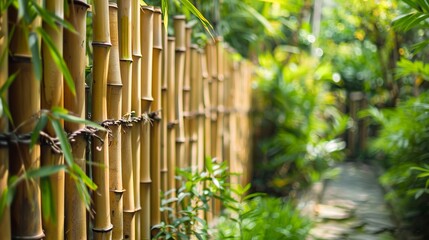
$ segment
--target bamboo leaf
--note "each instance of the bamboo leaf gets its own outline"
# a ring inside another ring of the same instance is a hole
[[[42,178],[50,176],[61,171],[67,170],[66,169],[66,165],[52,165],[50,166],[45,166],[35,169],[29,169],[25,174],[25,178],[28,179]]]
[[[168,31],[168,23],[169,19],[168,14],[168,0],[162,0],[161,5],[163,16],[164,25],[165,31]]]
[[[76,163],[73,163],[71,166],[72,171],[82,180],[84,184],[90,188],[90,189],[95,190],[97,189],[97,186],[86,174]]]
[[[42,78],[42,62],[39,49],[39,39],[36,33],[34,32],[30,32],[29,37],[29,46],[31,50],[32,56],[33,69],[35,73],[36,79],[40,81]]]
[[[2,109],[4,113],[8,117],[9,121],[13,124],[12,125],[14,124],[12,116],[8,105],[4,97],[2,96],[0,96],[1,103],[2,105]]]
[[[35,5],[35,9],[37,13],[41,16],[45,23],[46,23],[51,27],[54,29],[57,29],[57,23],[69,31],[73,33],[77,33],[72,24],[71,24],[63,19],[52,13],[46,10],[40,6],[36,4]],[[64,2],[67,3],[67,1]]]
[[[73,157],[71,151],[71,147],[63,128],[62,127],[60,123],[57,119],[51,119],[51,123],[58,138],[60,142],[61,148],[63,152],[64,156],[68,166],[72,166],[73,164]]]
[[[64,77],[64,79],[72,94],[76,96],[76,92],[74,83],[73,79],[65,62],[62,56],[52,41],[52,40],[49,35],[45,32],[43,28],[39,27],[38,27],[36,31],[40,34],[42,38],[44,43],[47,45],[52,58],[57,66],[61,71]]]
[[[33,130],[31,135],[30,150],[31,151],[39,137],[40,133],[45,127],[48,121],[48,116],[44,113],[42,113],[34,129]]]
[[[213,30],[213,28],[209,21],[205,18],[197,8],[188,0],[179,0],[183,5],[186,9],[187,9],[198,18],[207,32],[211,35],[212,35],[211,31],[209,30]]]
[[[63,119],[66,121],[77,123],[85,124],[85,125],[93,127],[99,130],[106,131],[108,130],[98,124],[88,120],[75,116],[68,114],[68,111],[62,108],[55,107],[51,110],[55,117],[57,117]]]
[[[266,28],[269,33],[274,33],[275,31],[273,27],[269,21],[266,18],[253,8],[247,4],[240,2],[243,9],[250,13],[258,21]]]
[[[42,207],[43,217],[44,219],[48,219],[54,222],[55,223],[57,219],[56,220],[55,208],[55,204],[53,199],[53,195],[51,183],[50,184],[49,178],[42,178],[40,179],[41,191],[41,195],[43,200],[42,203]]]

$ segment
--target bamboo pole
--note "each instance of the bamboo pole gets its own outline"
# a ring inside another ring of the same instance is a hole
[[[92,120],[95,122],[103,122],[107,117],[107,102],[106,98],[107,92],[107,79],[109,63],[109,57],[111,45],[110,41],[109,18],[109,7],[107,1],[94,0],[93,5],[93,52],[94,56],[93,65],[92,107]],[[93,161],[97,164],[93,168],[93,174],[94,182],[98,187],[97,191],[93,195],[94,206],[95,214],[93,230],[94,234],[94,239],[111,239],[112,235],[112,228],[110,212],[109,189],[109,168],[108,135],[104,131],[100,136],[104,141],[101,151],[97,149],[97,145],[93,143],[92,150]]]
[[[43,76],[41,96],[41,107],[44,109],[50,109],[53,107],[63,107],[64,103],[63,94],[63,76],[61,71],[57,66],[51,55],[49,46],[42,40],[43,70]],[[52,194],[52,199],[42,199],[42,201],[52,201],[55,210],[52,216],[43,216],[43,223],[46,239],[52,239],[59,240],[64,239],[64,191],[65,186],[64,171],[61,171],[50,176],[49,181]],[[49,145],[43,145],[41,149],[41,162],[42,166],[61,165],[64,163],[64,155],[53,152]],[[53,43],[58,52],[62,55],[63,51],[63,27],[57,24],[55,29],[44,22],[43,27],[48,35],[50,36]],[[64,19],[64,1],[48,0],[45,3],[46,9],[54,14],[60,19]],[[55,130],[48,124],[45,130],[50,136],[55,136]]]
[[[204,171],[204,164],[205,166],[204,157],[204,127],[205,123],[204,102],[204,85],[203,80],[206,76],[206,72],[203,73],[203,57],[204,52],[202,49],[198,49],[198,54],[197,58],[198,66],[198,74],[197,91],[196,96],[197,94],[198,109],[197,122],[198,120],[197,126],[198,150],[197,154],[197,158],[198,172]]]
[[[140,16],[140,5],[138,0],[132,0],[132,56],[133,60],[132,75],[132,101],[131,105],[132,109],[135,113],[135,116],[141,116],[141,61],[142,57],[141,53]],[[131,239],[141,239],[140,220],[140,213],[141,209],[140,198],[140,179],[141,139],[140,140],[141,132],[141,122],[134,123],[132,130],[132,152],[134,187],[134,200],[135,210],[134,221],[132,224],[131,235],[132,233]]]
[[[66,16],[66,20],[71,23],[76,31],[76,34],[66,30],[64,32],[64,46],[68,46],[64,50],[64,59],[70,71],[76,90],[76,95],[73,95],[68,88],[64,88],[64,107],[77,116],[83,118],[86,116],[85,109],[85,74],[86,34],[86,13],[89,6],[85,1],[74,1],[71,5],[71,9],[68,16]],[[85,205],[79,195],[75,182],[72,177],[66,174],[65,181],[65,197],[68,201],[65,201],[65,239],[86,239],[87,231],[86,210]],[[71,142],[72,152],[75,163],[85,172],[86,166],[86,140],[82,135],[78,135],[75,142]],[[68,132],[73,132],[85,127],[84,124],[65,122],[65,130]]]
[[[175,80],[176,84],[175,87],[176,109],[175,107],[176,113],[177,126],[176,131],[176,166],[180,168],[186,167],[185,158],[185,153],[184,149],[185,137],[183,115],[183,84],[185,61],[185,53],[186,49],[185,36],[185,16],[180,15],[174,17],[174,23],[175,45]],[[177,189],[180,187],[178,182],[177,184]]]
[[[192,29],[190,26],[186,26],[185,29],[185,49],[184,47],[185,53],[185,60],[183,86],[183,106],[184,130],[185,136],[184,140],[185,140],[184,146],[185,156],[184,163],[183,167],[192,167],[192,152],[191,148],[192,142],[191,138],[192,132],[191,120],[192,116],[191,111],[191,66],[192,62],[191,57],[191,41]]]
[[[202,53],[202,61],[201,63],[202,67],[201,72],[202,70],[203,88],[203,93],[204,121],[204,132],[203,130],[204,138],[204,156],[203,154],[204,159],[211,157],[211,116],[210,93],[210,88],[211,82],[210,84],[211,79],[207,68],[207,64],[208,60],[206,52],[208,50],[206,45],[206,51]],[[212,212],[210,208],[209,210],[205,212],[205,220],[210,223],[212,219]]]
[[[14,10],[9,10],[9,16],[10,24],[17,26],[11,40],[10,51],[11,56],[9,64],[9,74],[18,73],[14,81],[9,89],[9,105],[12,117],[15,125],[10,125],[10,130],[14,132],[16,126],[21,126],[16,131],[17,135],[30,133],[34,129],[35,125],[34,117],[40,112],[40,82],[36,80],[31,61],[33,57],[27,43],[27,37],[24,33],[24,28],[30,31],[36,27],[40,26],[40,18],[36,18],[29,27],[22,21],[17,23],[17,12]],[[18,185],[14,197],[12,204],[11,213],[12,238],[42,239],[45,236],[42,230],[41,207],[41,200],[39,178],[33,178]],[[10,175],[21,175],[26,171],[39,168],[40,164],[40,146],[37,142],[30,151],[28,141],[21,141],[10,144],[9,151],[15,153],[10,155]]]
[[[167,49],[168,43],[168,35],[166,30],[164,26],[164,22],[162,22],[162,47],[163,49],[162,54],[161,73],[162,71],[161,84],[161,111],[162,115],[161,122],[161,150],[160,154],[161,162],[161,192],[166,193],[168,189],[168,169],[167,146],[167,127],[168,123],[167,116],[167,90],[168,68],[168,53]],[[162,215],[164,223],[166,220],[165,216]]]
[[[218,93],[217,88],[218,84],[217,77],[217,56],[215,47],[214,43],[210,41],[206,46],[207,56],[207,66],[208,72],[210,79],[209,83],[210,91],[210,97],[211,109],[210,107],[211,115],[211,158],[218,158],[217,153],[218,153],[217,148],[217,118]]]
[[[198,149],[197,150],[198,144],[197,145],[198,137],[198,120],[197,116],[199,108],[199,98],[198,94],[199,92],[198,86],[199,79],[199,73],[198,52],[196,45],[192,45],[188,51],[190,51],[190,63],[192,63],[192,70],[190,78],[190,98],[188,114],[189,124],[188,136],[189,142],[189,158],[190,162],[189,167],[195,172],[197,171],[198,167],[197,159]]]
[[[168,41],[168,45],[167,49],[168,53],[167,72],[167,108],[167,119],[168,123],[167,134],[167,141],[168,177],[168,189],[172,191],[172,193],[170,197],[174,198],[175,196],[176,183],[175,182],[176,156],[176,136],[175,126],[176,122],[175,99],[175,83],[176,85],[175,76],[175,38],[169,36]]]
[[[120,125],[113,125],[109,127],[111,131],[111,138],[109,144],[109,174],[110,206],[110,211],[112,223],[114,227],[112,233],[112,239],[123,239],[123,195],[124,191],[122,181],[122,167],[121,150],[122,144],[121,140],[122,135],[121,133],[122,129]],[[107,79],[107,118],[117,120],[121,118],[122,114],[122,84],[119,60],[118,12],[117,1],[110,1],[109,4],[110,38],[112,46],[110,51],[109,60],[109,68]]]
[[[7,10],[3,11],[5,12],[0,12],[0,56],[4,56],[0,60],[0,88],[4,85],[8,78],[8,61],[7,54],[5,54],[8,49],[8,43]],[[0,142],[0,195],[6,190],[9,174],[9,152],[6,142]],[[3,213],[0,217],[0,231],[5,240],[11,239],[10,207],[5,206]],[[7,133],[9,128],[7,116],[4,113],[0,118],[0,133],[3,134]],[[7,100],[7,92],[2,97]]]
[[[238,160],[237,151],[239,144],[239,139],[237,139],[237,132],[240,126],[237,121],[237,112],[236,110],[238,106],[239,102],[237,102],[237,91],[236,84],[240,79],[238,68],[238,64],[236,61],[230,60],[231,62],[229,66],[231,73],[231,77],[229,85],[230,93],[228,99],[230,99],[229,107],[231,109],[229,121],[230,141],[231,142],[230,147],[229,162],[230,160],[230,171],[233,173],[237,172],[237,168]],[[231,175],[231,184],[238,184],[238,176]]]
[[[141,110],[142,114],[149,114],[152,102],[153,102],[152,91],[153,42],[153,22],[154,8],[151,6],[143,6],[141,9],[141,41],[142,63],[141,94]],[[150,147],[151,143],[150,138],[151,130],[149,121],[145,121],[142,126],[141,133],[141,155],[140,182],[141,193],[140,198],[142,210],[140,215],[141,221],[140,230],[141,228],[141,239],[150,239],[150,229],[153,212],[157,211],[154,206],[152,209],[150,200],[152,179],[151,180],[150,163]]]
[[[161,223],[161,215],[160,211],[161,203],[161,150],[161,111],[161,84],[162,70],[161,66],[162,62],[162,23],[161,8],[156,7],[154,12],[153,23],[153,54],[152,77],[152,94],[153,98],[152,111],[158,113],[153,122],[150,137],[151,141],[150,143],[151,147],[150,154],[150,171],[152,182],[151,190],[150,194],[151,198],[150,200],[152,209],[151,214],[151,226]]]
[[[129,121],[131,118],[131,104],[132,82],[132,47],[131,38],[132,34],[131,29],[131,1],[129,0],[118,1],[119,13],[118,11],[119,27],[119,55],[122,84],[122,116]],[[122,178],[123,186],[125,190],[123,198],[123,239],[130,239],[134,240],[134,227],[133,229],[135,211],[134,196],[134,184],[133,179],[134,173],[132,157],[132,124],[122,125],[122,145],[121,149],[122,167]]]

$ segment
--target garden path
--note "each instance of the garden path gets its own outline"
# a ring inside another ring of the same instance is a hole
[[[396,225],[392,218],[391,210],[386,204],[383,197],[383,190],[379,184],[373,167],[360,163],[347,162],[340,165],[341,170],[341,174],[335,179],[327,181],[318,202],[307,206],[307,210],[310,205],[310,211],[308,212],[313,217],[314,225],[310,232],[309,240],[330,239],[371,240],[387,240],[396,239],[394,236]]]

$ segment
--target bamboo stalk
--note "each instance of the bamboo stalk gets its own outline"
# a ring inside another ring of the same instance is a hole
[[[61,71],[57,66],[51,56],[49,47],[42,41],[43,69],[43,76],[41,96],[41,105],[43,109],[50,109],[53,107],[63,107],[64,103],[63,94],[63,76]],[[52,194],[52,199],[42,199],[42,201],[53,201],[54,209],[53,216],[43,216],[43,223],[46,239],[52,239],[59,240],[64,239],[64,201],[65,181],[64,170],[49,176],[49,181]],[[41,149],[41,163],[43,166],[60,165],[64,164],[64,155],[53,152],[50,146],[44,145]],[[51,38],[54,45],[61,55],[63,51],[63,27],[58,24],[56,30],[44,22],[43,27],[46,32]],[[64,18],[64,1],[46,0],[45,5],[46,9],[54,14],[60,19]],[[45,130],[51,136],[55,136],[55,131],[49,124]]]
[[[211,154],[212,158],[218,158],[217,153],[218,153],[217,148],[218,143],[217,132],[217,114],[218,96],[218,92],[217,88],[218,84],[217,77],[217,57],[215,46],[213,42],[209,42],[206,47],[207,51],[207,67],[210,79],[209,83],[210,89],[210,97],[211,109],[210,107],[211,115]]]
[[[185,63],[183,85],[183,109],[185,141],[184,146],[185,156],[184,163],[185,161],[184,167],[191,167],[192,165],[191,139],[192,131],[191,121],[192,116],[191,111],[191,63],[191,41],[192,29],[190,26],[186,26],[185,31]]]
[[[167,32],[164,26],[164,24],[162,21],[162,47],[163,49],[162,54],[161,73],[162,71],[161,84],[161,111],[162,115],[161,122],[161,150],[160,154],[161,162],[161,192],[166,193],[168,189],[168,169],[167,146],[167,127],[168,123],[167,118],[167,90],[168,68],[167,66],[168,62],[168,53],[167,49],[168,43],[168,37]],[[165,215],[163,221],[166,221]]]
[[[131,106],[136,116],[141,116],[141,58],[142,60],[141,50],[140,7],[138,0],[132,0],[132,55],[133,61],[132,86],[132,101]],[[133,239],[141,239],[140,220],[140,213],[141,209],[140,198],[140,177],[141,141],[140,137],[141,133],[141,122],[135,123],[132,129],[132,152],[134,187],[134,199],[135,211],[134,222],[133,222],[131,232],[133,236],[130,237]]]
[[[197,147],[198,151],[197,154],[197,158],[198,172],[204,171],[204,145],[205,147],[204,138],[204,127],[205,123],[204,104],[204,86],[203,79],[206,78],[206,72],[203,73],[203,65],[204,53],[202,49],[198,49],[198,54],[197,58],[198,66],[198,75],[197,73],[198,79],[196,93],[197,97],[198,107],[197,112],[198,110],[197,125],[197,136],[198,140]]]
[[[9,89],[10,98],[9,105],[11,113],[15,126],[21,126],[16,130],[16,134],[26,134],[31,132],[35,126],[34,117],[40,112],[40,83],[36,79],[31,62],[32,56],[27,43],[27,37],[24,33],[24,28],[30,31],[36,27],[40,26],[40,18],[37,18],[33,21],[31,26],[26,26],[23,21],[17,22],[17,14],[16,10],[9,10],[9,24],[17,26],[11,40],[10,51],[11,56],[9,64],[9,74],[18,73],[14,81]],[[12,238],[42,239],[45,236],[42,230],[41,207],[41,200],[39,178],[33,178],[18,185],[14,197],[12,204],[11,213]],[[16,153],[10,155],[10,171],[11,175],[21,175],[26,171],[39,168],[40,164],[40,146],[37,142],[30,151],[28,142],[22,142],[11,143],[8,151]],[[10,130],[15,130],[12,124]]]
[[[121,73],[122,85],[122,115],[128,119],[131,117],[131,104],[132,82],[132,49],[131,38],[132,34],[131,29],[131,1],[129,0],[118,1],[119,13],[119,56]],[[135,211],[134,196],[134,184],[133,179],[134,173],[132,157],[132,134],[131,130],[132,124],[122,126],[122,145],[121,149],[122,155],[122,178],[123,186],[125,190],[123,198],[123,239],[134,239],[134,227],[133,229]]]
[[[151,141],[150,143],[151,147],[150,152],[150,173],[152,181],[150,196],[150,204],[152,208],[151,215],[151,226],[158,225],[161,221],[161,215],[160,211],[161,203],[161,193],[160,195],[161,187],[161,155],[161,131],[160,118],[153,120],[150,136]],[[161,69],[162,59],[162,34],[161,9],[155,7],[153,19],[153,54],[152,77],[152,92],[153,100],[152,107],[153,111],[157,112],[161,110],[161,81],[162,73]],[[158,117],[161,117],[160,111]]]
[[[175,76],[175,38],[169,36],[168,41],[168,48],[167,46],[168,55],[167,70],[168,68],[167,77],[167,113],[167,120],[169,125],[167,129],[167,141],[168,177],[168,189],[173,191],[171,197],[174,198],[175,196],[176,183],[175,182],[176,156],[176,137],[175,124],[176,120],[175,101],[175,83],[176,85]]]
[[[76,95],[73,95],[68,88],[64,88],[64,107],[77,116],[83,118],[86,116],[85,109],[85,80],[86,26],[86,13],[89,6],[85,1],[74,1],[71,5],[70,13],[65,19],[72,24],[77,33],[73,33],[67,30],[64,31],[64,46],[68,46],[64,50],[64,59],[70,71],[76,90]],[[86,211],[85,205],[80,197],[74,181],[68,174],[65,178],[65,197],[68,201],[65,201],[65,239],[86,239],[87,230]],[[74,161],[85,173],[86,165],[86,140],[80,134],[71,144]],[[65,122],[65,130],[68,132],[73,132],[85,127],[84,124]]]
[[[230,168],[232,173],[238,172],[237,169],[238,160],[237,151],[239,144],[239,139],[237,139],[237,131],[240,127],[237,121],[237,115],[236,110],[238,106],[237,97],[237,92],[236,83],[240,80],[240,76],[238,70],[238,63],[233,60],[229,67],[232,74],[231,77],[229,86],[230,92],[228,99],[230,99],[229,106],[231,110],[229,121],[230,141],[231,142],[230,147],[229,162],[230,160]],[[238,184],[238,175],[236,176],[231,175],[231,184]]]
[[[211,114],[210,95],[210,91],[211,79],[208,71],[207,66],[208,59],[206,54],[207,50],[208,50],[206,45],[206,52],[203,53],[202,60],[202,70],[203,86],[203,90],[204,98],[203,96],[204,118],[204,158],[212,157],[211,152]],[[205,219],[209,224],[212,220],[212,212],[209,208],[205,213]]]
[[[175,78],[176,86],[175,84],[176,112],[177,127],[176,130],[176,166],[180,168],[187,167],[185,161],[185,153],[184,149],[185,137],[183,115],[183,81],[184,75],[186,43],[185,42],[185,15],[174,16],[175,49]],[[177,186],[177,190],[178,188],[181,186]]]
[[[107,91],[107,78],[109,63],[109,57],[111,45],[110,41],[109,18],[109,7],[107,1],[98,0],[94,0],[93,5],[93,55],[94,53],[93,68],[92,107],[92,120],[96,122],[101,122],[107,119],[107,103],[106,99]],[[93,197],[95,214],[93,230],[94,234],[94,239],[111,239],[112,235],[112,228],[110,212],[109,189],[109,171],[108,138],[107,133],[101,133],[100,136],[104,141],[101,151],[97,149],[96,143],[92,145],[92,152],[93,160],[98,166],[94,165],[93,172],[94,183],[99,187]]]
[[[142,114],[147,114],[150,112],[150,108],[153,101],[152,92],[152,69],[153,61],[152,63],[153,53],[153,22],[154,8],[151,6],[143,6],[141,9],[141,41],[142,63],[141,94],[141,110]],[[150,195],[152,182],[150,168],[150,144],[151,146],[150,137],[151,132],[150,123],[147,121],[143,123],[141,130],[141,154],[140,183],[141,193],[140,198],[142,210],[140,215],[141,221],[140,227],[141,231],[141,239],[150,239],[150,229],[152,212],[157,210],[154,208],[151,209]]]
[[[8,31],[7,10],[3,11],[5,12],[0,12],[0,56],[5,56],[2,58],[0,58],[0,88],[4,85],[7,80],[8,76],[8,61],[6,51],[8,51]],[[6,144],[1,141],[0,148],[0,195],[6,190],[9,174],[9,151]],[[5,240],[11,239],[10,207],[5,206],[3,213],[0,217],[0,231]],[[4,113],[0,118],[0,133],[2,134],[7,133],[9,128],[7,116]],[[2,97],[7,100],[7,92]],[[8,100],[6,103],[8,104]]]
[[[109,175],[110,205],[111,219],[114,227],[112,233],[112,239],[123,239],[123,193],[124,191],[122,181],[122,169],[121,150],[122,144],[121,139],[122,135],[121,133],[122,129],[120,125],[113,125],[109,127],[111,131],[111,139],[109,145]],[[110,40],[112,45],[109,57],[109,68],[107,79],[107,119],[120,119],[122,115],[122,83],[119,62],[118,16],[118,10],[117,1],[109,2]]]
[[[199,99],[198,95],[199,91],[198,87],[199,77],[201,77],[199,74],[199,68],[197,46],[193,44],[189,50],[190,52],[190,59],[191,57],[190,63],[192,63],[192,72],[190,78],[190,93],[189,111],[188,109],[189,117],[188,115],[189,123],[188,137],[189,139],[189,157],[190,163],[189,165],[194,172],[196,172],[198,164],[197,161],[198,147],[197,143],[198,139],[198,120],[197,116],[199,105]]]

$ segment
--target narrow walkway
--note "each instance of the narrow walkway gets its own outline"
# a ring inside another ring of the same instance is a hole
[[[313,204],[311,209],[315,222],[313,229],[311,230],[309,239],[313,240],[324,239],[376,240],[374,239],[385,240],[396,239],[393,233],[396,227],[391,217],[391,212],[384,200],[383,195],[383,191],[378,182],[372,167],[361,163],[345,163],[339,166],[342,170],[340,176],[333,180],[328,181],[322,194],[319,204]]]

